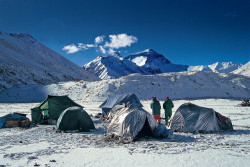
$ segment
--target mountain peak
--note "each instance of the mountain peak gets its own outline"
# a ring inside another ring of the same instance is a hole
[[[147,52],[148,54],[157,53],[155,50],[151,49],[147,49],[144,51],[142,52]]]
[[[119,52],[114,52],[112,55],[112,56],[120,58],[122,57]]]
[[[148,65],[152,66],[152,65],[156,67],[163,64],[168,64],[172,63],[161,54],[157,53],[155,50],[151,49],[147,49],[141,52],[135,53],[137,54],[130,55],[124,58],[136,63],[139,66],[148,66]]]

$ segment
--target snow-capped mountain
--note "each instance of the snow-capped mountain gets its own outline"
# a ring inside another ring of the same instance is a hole
[[[133,62],[139,66],[152,74],[156,74],[168,72],[174,72],[187,71],[188,66],[184,65],[173,64],[161,54],[158,53],[152,49],[146,49],[148,50],[131,55],[128,56],[124,58]]]
[[[28,34],[8,34],[0,31],[0,91],[13,86],[21,84],[49,84],[61,81],[82,80],[97,80],[98,78],[90,73],[85,71],[62,56],[53,51],[36,40],[32,36]]]
[[[131,74],[133,73],[150,74],[150,73],[141,69],[134,63],[121,57],[118,52],[113,55],[105,56],[100,56],[95,59],[89,63],[83,66],[83,70],[84,69],[89,72],[94,74],[100,78],[100,79],[115,78]]]
[[[146,50],[133,55],[130,55],[124,58],[119,55],[119,53],[115,53],[114,55],[110,56],[100,56],[95,59],[89,63],[83,66],[84,69],[89,72],[94,74],[100,78],[102,79],[111,78],[115,78],[127,75],[134,73],[144,74],[144,75],[164,73],[167,72],[174,72],[187,71],[188,66],[184,65],[181,65],[173,64],[167,59],[162,55],[156,52],[152,49],[148,49]]]
[[[249,99],[250,89],[250,78],[245,76],[230,74],[209,72],[197,71],[190,72],[178,72],[168,73],[149,75],[133,74],[115,79],[103,80],[90,82],[84,81],[78,81],[53,84],[45,86],[43,85],[25,85],[14,87],[3,92],[0,92],[0,102],[35,102],[42,101],[48,94],[55,95],[69,95],[69,97],[75,100],[92,101],[103,101],[110,95],[128,93],[134,93],[142,100],[149,100],[152,96],[156,96],[158,99],[163,100],[168,96],[174,99],[189,99],[212,98],[219,98],[240,99],[248,97]]]
[[[234,64],[231,62],[223,62],[221,63],[217,62],[215,63],[210,65],[204,66],[205,65],[195,66],[189,66],[187,70],[190,71],[209,71],[221,73],[229,73],[243,66],[241,65],[243,64],[237,63],[238,64]]]
[[[238,74],[250,77],[250,61],[244,65],[231,73],[235,74]]]

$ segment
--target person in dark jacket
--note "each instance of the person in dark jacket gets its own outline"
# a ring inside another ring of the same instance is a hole
[[[163,107],[165,111],[165,123],[167,126],[169,118],[171,118],[172,114],[172,109],[174,106],[174,105],[171,99],[170,99],[167,95],[166,100],[163,104]]]
[[[152,97],[153,102],[152,100],[150,107],[151,105],[152,113],[152,114],[154,118],[156,121],[157,123],[157,119],[159,124],[161,122],[160,118],[160,114],[161,106],[159,102],[156,98],[157,97]]]

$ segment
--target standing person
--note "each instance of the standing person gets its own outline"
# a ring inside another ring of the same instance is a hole
[[[166,100],[163,104],[163,107],[165,111],[165,123],[167,126],[169,118],[171,118],[172,114],[172,109],[174,106],[174,105],[171,99],[170,99],[167,95]]]
[[[159,102],[156,98],[157,97],[152,97],[152,101],[153,100],[151,103],[150,108],[151,106],[153,116],[156,122],[157,122],[157,119],[159,124],[161,122],[160,118],[160,114],[161,106]]]

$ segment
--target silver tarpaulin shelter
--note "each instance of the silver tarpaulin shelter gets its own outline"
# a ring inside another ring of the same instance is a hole
[[[139,137],[151,136],[154,137],[154,131],[157,127],[157,124],[152,115],[139,106],[135,104],[133,104],[126,107],[122,107],[118,109],[113,118],[108,128],[107,133],[109,135],[115,135],[120,137],[127,141],[133,141],[134,138]]]
[[[215,111],[211,108],[207,108],[195,105],[196,104],[189,103],[185,103],[180,106],[175,113],[171,122],[171,129],[172,129],[177,132],[193,132],[191,133],[201,132],[205,133],[206,132],[212,132],[224,130],[233,130],[233,127],[230,119],[222,115]]]
[[[125,105],[132,104],[137,104],[142,107],[143,107],[143,106],[137,97],[134,93],[129,93],[131,94],[127,94],[113,95],[109,96],[100,106],[100,108],[102,108],[103,115],[108,115],[108,114],[113,107],[118,104],[127,104]]]

